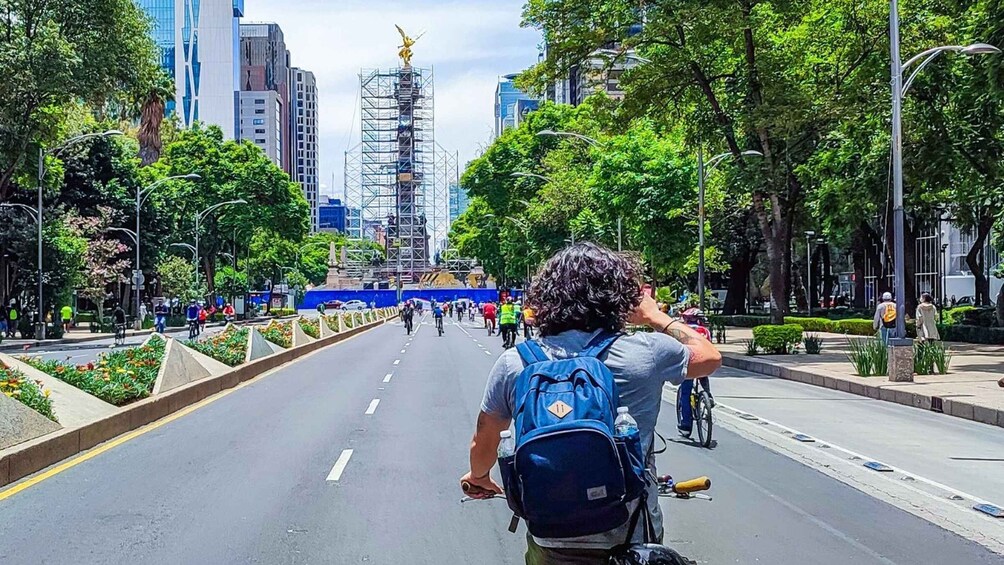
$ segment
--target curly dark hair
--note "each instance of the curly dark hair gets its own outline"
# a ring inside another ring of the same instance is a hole
[[[594,331],[600,328],[618,332],[625,327],[628,317],[641,302],[640,287],[640,267],[636,262],[605,247],[591,242],[584,242],[563,249],[549,259],[532,283],[527,296],[527,302],[534,311],[534,319],[541,336],[555,335],[568,330]]]

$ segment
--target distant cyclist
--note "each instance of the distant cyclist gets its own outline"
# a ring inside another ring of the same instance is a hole
[[[196,301],[192,300],[186,310],[186,319],[189,329],[189,339],[194,339],[198,336],[199,328],[199,316],[200,308]]]
[[[444,310],[442,305],[437,303],[432,305],[432,313],[434,317],[436,326],[441,336],[443,332],[443,324]]]
[[[410,301],[405,303],[401,313],[404,324],[405,325],[407,334],[410,335],[413,330],[413,321],[415,310]]]
[[[517,330],[517,310],[512,298],[510,296],[500,308],[499,326],[503,341],[503,346],[506,350],[515,346]]]
[[[126,325],[126,314],[121,305],[122,304],[117,304],[113,314],[113,319],[115,327],[115,346],[123,345],[125,341]]]
[[[485,320],[485,325],[489,332],[488,336],[494,335],[496,324],[496,315],[497,311],[495,305],[489,302],[490,303],[485,304],[482,311],[483,316]]]
[[[534,312],[532,308],[527,305],[523,309],[522,314],[522,318],[524,334],[524,339],[529,340],[533,338],[533,332],[532,327],[534,323]]]

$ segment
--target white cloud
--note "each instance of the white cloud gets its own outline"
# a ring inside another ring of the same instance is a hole
[[[474,1],[417,1],[376,0],[365,2],[354,0],[246,0],[244,22],[268,21],[280,24],[294,65],[314,72],[318,81],[321,128],[321,177],[330,186],[332,172],[336,175],[333,193],[341,192],[346,139],[351,137],[350,145],[358,141],[359,119],[357,110],[360,69],[389,68],[398,66],[397,52],[401,40],[393,24],[400,24],[410,35],[425,34],[414,48],[416,66],[434,68],[436,83],[436,138],[445,148],[459,151],[462,162],[470,159],[489,136],[494,120],[493,96],[498,76],[522,70],[536,61],[539,36],[535,31],[519,28],[522,0]]]

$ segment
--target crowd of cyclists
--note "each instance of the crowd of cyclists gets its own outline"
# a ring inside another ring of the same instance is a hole
[[[521,330],[525,340],[532,340],[534,320],[533,310],[510,297],[506,297],[498,302],[484,302],[476,303],[468,299],[439,302],[433,300],[429,301],[431,312],[436,326],[442,336],[442,319],[455,317],[459,324],[466,320],[474,323],[479,315],[482,319],[484,328],[490,336],[499,335],[503,341],[503,348],[508,349],[514,347]],[[423,300],[407,300],[401,306],[402,319],[408,336],[414,331],[414,317],[422,314]]]

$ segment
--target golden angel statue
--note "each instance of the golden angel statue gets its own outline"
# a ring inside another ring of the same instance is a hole
[[[395,26],[402,38],[402,44],[400,47],[399,55],[404,64],[405,67],[410,67],[413,54],[412,47],[424,34],[424,32],[414,39],[407,35],[407,34],[400,26],[395,24]]]

